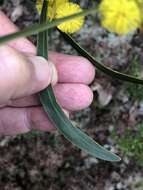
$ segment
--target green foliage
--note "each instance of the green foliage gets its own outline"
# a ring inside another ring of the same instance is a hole
[[[114,130],[113,138],[115,138],[117,142],[119,147],[123,154],[129,158],[130,160],[134,160],[139,166],[143,166],[143,123],[139,123],[135,128],[135,130],[131,129],[126,129],[124,133],[124,134],[119,137]]]
[[[131,98],[131,99],[141,101],[143,100],[143,86],[138,84],[129,83],[125,83],[125,90]],[[143,73],[141,73],[143,69],[141,63],[140,65],[138,57],[135,57],[133,60],[129,69],[130,74],[138,78],[141,78],[142,74]]]

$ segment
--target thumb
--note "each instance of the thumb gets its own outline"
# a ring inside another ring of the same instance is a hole
[[[36,93],[40,91],[46,87],[51,83],[56,83],[57,79],[57,73],[55,67],[52,63],[48,63],[43,57],[29,55],[27,56],[8,46],[4,45],[0,47],[0,104],[3,105],[7,104],[11,99],[21,98],[22,97],[30,95]]]

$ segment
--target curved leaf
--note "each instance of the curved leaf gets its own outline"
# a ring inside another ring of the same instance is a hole
[[[116,155],[108,151],[83,132],[77,127],[74,126],[69,120],[61,109],[57,102],[55,97],[54,96],[53,91],[51,86],[50,86],[40,94],[40,99],[44,108],[44,109],[48,114],[49,118],[57,129],[65,136],[65,138],[71,142],[79,148],[85,151],[91,155],[97,158],[108,161],[120,161],[120,158]]]
[[[66,40],[67,41],[69,42],[74,49],[76,49],[77,52],[84,57],[85,57],[98,69],[108,75],[112,77],[114,77],[120,80],[121,80],[134,83],[138,84],[142,84],[143,86],[143,80],[126,74],[124,74],[120,72],[114,70],[104,65],[98,60],[94,57],[88,52],[79,45],[70,35],[62,32],[63,31],[58,30]]]
[[[74,126],[71,122],[66,116],[59,105],[58,104],[54,95],[53,90],[51,85],[49,85],[47,89],[43,90],[39,95],[40,96],[40,100],[46,113],[47,113],[49,118],[55,127],[71,142],[79,148],[85,151],[91,155],[97,158],[108,161],[119,161],[120,159],[118,156],[110,152],[101,146],[92,139],[78,128]],[[47,39],[47,33],[46,31],[38,34],[38,55],[48,58]],[[44,2],[40,21],[43,22],[46,18],[46,14],[47,4],[45,0]]]

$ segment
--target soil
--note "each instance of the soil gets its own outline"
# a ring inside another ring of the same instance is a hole
[[[132,99],[124,92],[123,88],[124,84],[121,82],[103,74],[98,70],[95,80],[91,86],[94,92],[95,98],[91,106],[83,111],[76,113],[71,116],[72,120],[76,121],[78,125],[98,142],[122,157],[121,163],[110,163],[101,161],[96,159],[77,149],[66,140],[57,132],[53,134],[35,131],[25,135],[21,135],[14,137],[0,137],[0,190],[46,190],[44,189],[53,190],[143,190],[143,185],[142,181],[143,173],[143,168],[137,165],[135,161],[125,156],[119,148],[116,140],[111,137],[111,133],[115,128],[120,137],[127,127],[134,127],[138,122],[142,120],[142,115],[140,109],[140,102]],[[93,55],[98,57],[106,65],[121,71],[126,71],[130,65],[134,55],[138,55],[142,66],[143,58],[142,52],[143,48],[143,36],[139,32],[135,32],[125,37],[120,37],[105,30],[100,26],[97,16],[88,16],[84,26],[81,31],[74,35],[75,39],[84,47],[90,51]],[[38,21],[38,15],[35,8],[29,0],[5,0],[0,2],[1,8],[14,23],[18,25],[21,29],[30,25]],[[55,41],[51,45],[51,50],[72,54],[77,54],[62,38],[56,30],[50,40]],[[91,7],[95,5],[95,1],[84,0],[80,3],[82,7]],[[35,44],[35,36],[30,38]]]

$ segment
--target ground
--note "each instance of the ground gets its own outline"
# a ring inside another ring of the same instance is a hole
[[[120,155],[122,159],[120,163],[110,163],[101,161],[89,156],[85,153],[77,149],[68,142],[56,131],[54,134],[35,132],[26,135],[22,135],[14,137],[1,137],[0,142],[0,190],[42,190],[46,189],[51,190],[143,190],[143,184],[142,180],[143,174],[143,157],[139,157],[142,153],[143,147],[142,136],[135,136],[139,129],[136,126],[140,123],[142,128],[143,109],[142,94],[143,90],[141,87],[122,82],[105,75],[98,70],[95,80],[91,86],[94,92],[95,97],[92,105],[88,108],[72,115],[72,120],[76,121],[80,127],[96,140],[107,148]],[[123,37],[110,33],[103,29],[99,24],[97,16],[88,16],[85,25],[81,31],[74,35],[75,39],[84,47],[90,51],[95,56],[102,60],[106,65],[124,72],[130,72],[137,75],[142,76],[142,72],[143,56],[142,52],[143,48],[143,34],[139,31],[133,33],[127,36]],[[38,16],[35,8],[31,6],[30,0],[4,0],[1,4],[1,8],[10,18],[14,22],[21,28],[23,28],[37,22]],[[55,32],[51,39],[53,42],[50,49],[66,53],[75,54],[77,53]],[[127,130],[132,131],[134,141],[125,143]],[[86,7],[94,6],[95,2],[92,3],[87,0],[81,1],[81,6]],[[31,39],[35,44],[35,37],[32,37]],[[131,144],[133,149],[130,148]]]

